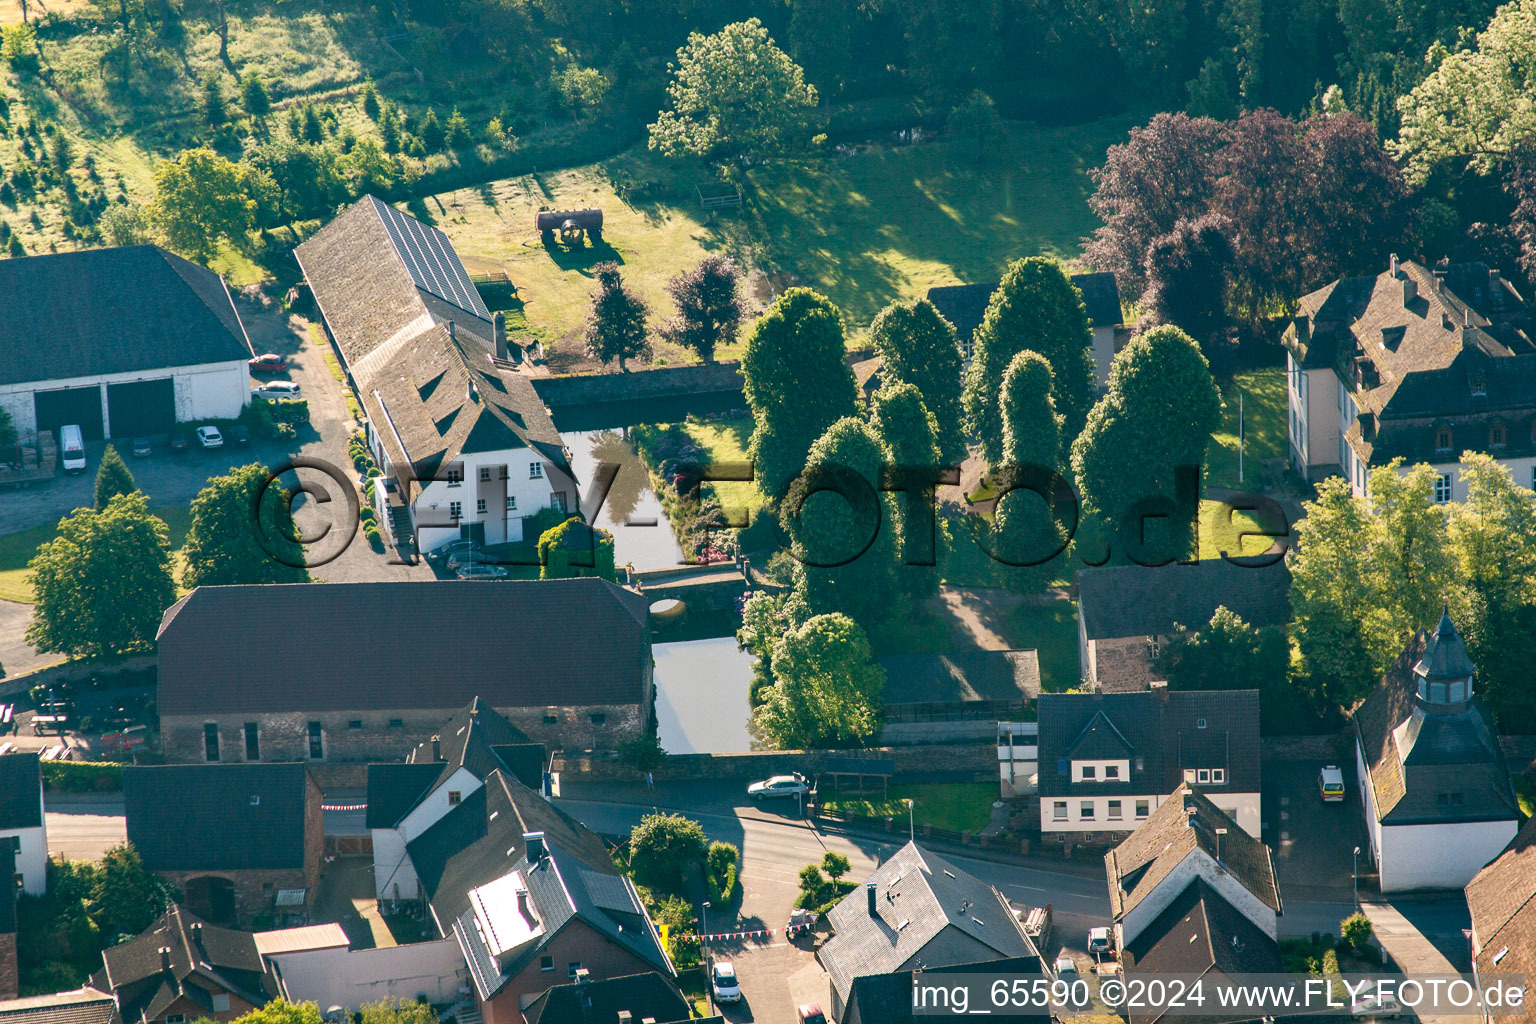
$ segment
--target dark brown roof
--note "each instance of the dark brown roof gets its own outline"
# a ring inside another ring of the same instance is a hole
[[[1039,736],[1039,792],[1041,797],[1102,796],[1172,792],[1184,782],[1184,769],[1224,769],[1227,792],[1251,793],[1260,791],[1259,706],[1257,690],[1175,691],[1161,689],[1129,693],[1042,693],[1037,700]],[[1129,781],[1071,781],[1070,760],[1112,757],[1131,759]]]
[[[584,983],[574,983],[552,986],[532,1001],[522,1012],[526,1024],[616,1024],[619,1011],[629,1011],[635,1023],[649,1019],[658,1024],[675,1024],[692,1019],[692,1008],[670,979],[655,971]]]
[[[1475,946],[1474,962],[1477,973],[1484,978],[1491,974],[1523,974],[1528,978],[1536,974],[1536,820],[1527,823],[1501,855],[1479,872],[1465,889],[1471,915]]]
[[[189,912],[175,905],[146,931],[103,952],[104,969],[92,978],[92,986],[114,992],[124,1021],[133,1022],[155,1019],[180,998],[207,1004],[207,983],[225,988],[251,1004],[261,1007],[277,990],[257,950],[254,934],[208,925]],[[162,948],[169,948],[168,961],[162,959]],[[205,1007],[212,1016],[210,1003]]]
[[[1358,740],[1366,761],[1377,815],[1387,824],[1511,820],[1518,819],[1518,809],[1492,717],[1476,696],[1460,710],[1428,710],[1419,703],[1413,670],[1424,654],[1427,638],[1422,634],[1415,638],[1353,715]]]
[[[225,284],[217,275],[154,245],[139,245],[0,260],[0,340],[0,385],[251,359],[250,344]]]
[[[1201,879],[1191,881],[1165,910],[1139,933],[1126,949],[1126,978],[1164,975],[1232,977],[1245,974],[1281,973],[1282,961],[1278,943]],[[1231,1010],[1224,1015],[1219,1011],[1199,1014],[1198,1020],[1212,1024],[1252,1019],[1252,1011]],[[1133,1024],[1146,1024],[1166,1017],[1165,1013],[1132,1010],[1129,1019]]]
[[[1183,783],[1125,841],[1105,855],[1112,915],[1118,922],[1153,892],[1186,858],[1197,851],[1216,863],[1217,827],[1228,830],[1220,838],[1220,865],[1266,906],[1278,913],[1282,906],[1270,851],[1263,843],[1249,835],[1196,788]]]
[[[962,344],[970,338],[982,322],[992,295],[999,283],[995,280],[988,283],[929,288],[925,298],[954,326]],[[1081,293],[1087,316],[1093,326],[1114,326],[1123,320],[1116,277],[1112,272],[1102,271],[1071,275],[1070,280]]]
[[[479,695],[495,708],[634,704],[642,700],[651,657],[647,602],[642,596],[596,577],[563,580],[479,582],[448,581],[200,587],[166,611],[158,634],[160,715],[264,712],[459,709]],[[239,624],[260,624],[260,628],[231,628]]]
[[[39,755],[35,752],[15,752],[0,757],[0,830],[20,830],[40,827],[43,823],[42,786]]]
[[[127,837],[140,853],[147,868],[157,871],[203,870],[302,869],[304,864],[307,801],[321,798],[302,763],[253,763],[127,766],[122,770]]]
[[[88,987],[19,999],[0,1001],[0,1024],[116,1024],[118,1019],[116,1004],[110,994]]]
[[[1079,615],[1088,640],[1172,634],[1176,623],[1196,632],[1206,626],[1218,607],[1223,605],[1254,627],[1284,624],[1290,620],[1289,571],[1283,560],[1262,568],[1217,558],[1203,559],[1194,565],[1172,564],[1156,566],[1127,565],[1079,570],[1076,577]]]

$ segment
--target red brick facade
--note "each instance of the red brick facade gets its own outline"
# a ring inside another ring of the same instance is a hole
[[[573,964],[586,968],[592,982],[655,970],[655,966],[615,943],[577,918],[572,920],[551,939],[529,965],[516,975],[488,1002],[479,1002],[484,1024],[522,1024],[521,1006],[552,986],[572,982]],[[552,962],[549,971],[542,968],[546,956]]]

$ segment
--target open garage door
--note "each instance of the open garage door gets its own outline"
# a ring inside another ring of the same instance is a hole
[[[59,427],[74,423],[80,426],[86,441],[101,440],[104,436],[99,385],[91,385],[84,387],[35,392],[34,399],[37,429],[54,431],[56,438]]]
[[[174,383],[172,378],[112,384],[108,384],[108,425],[114,438],[123,438],[166,433],[173,428],[175,421]]]

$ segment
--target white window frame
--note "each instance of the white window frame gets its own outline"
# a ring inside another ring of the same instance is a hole
[[[1097,781],[1097,766],[1089,764],[1082,766],[1081,773],[1082,780],[1087,781]]]
[[[1444,504],[1453,500],[1454,492],[1454,481],[1451,473],[1437,474],[1434,484],[1434,499],[1436,503]]]
[[[477,514],[484,515],[487,511],[487,499],[483,498],[479,498],[477,501]]]
[[[449,512],[452,519],[457,520],[462,518],[462,503],[457,501],[451,501],[449,504]]]
[[[1079,816],[1079,820],[1084,821],[1094,821],[1096,813],[1095,801],[1090,800],[1080,801]]]
[[[1135,817],[1139,820],[1149,817],[1150,813],[1150,799],[1137,799],[1135,806]]]
[[[1067,801],[1059,800],[1053,802],[1053,821],[1065,821],[1069,820],[1069,809]]]
[[[488,466],[480,466],[478,472],[479,480],[483,482],[487,482],[491,480],[491,468]]]
[[[1187,783],[1194,783],[1196,780],[1196,769],[1184,769],[1184,781]]]
[[[1107,802],[1107,808],[1106,812],[1108,820],[1114,821],[1123,820],[1123,802],[1119,799],[1112,799]]]
[[[1214,785],[1224,785],[1226,782],[1226,773],[1224,768],[1211,769],[1211,783]]]
[[[506,511],[517,511],[517,499],[515,495],[508,495],[506,498]]]
[[[544,479],[544,474],[542,462],[534,461],[529,464],[529,479]]]
[[[1211,781],[1211,773],[1210,769],[1198,769],[1196,772],[1196,780],[1197,784],[1208,785]]]

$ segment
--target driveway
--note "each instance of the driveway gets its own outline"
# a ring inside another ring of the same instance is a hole
[[[1335,803],[1321,802],[1316,781],[1322,760],[1264,762],[1262,776],[1261,810],[1263,840],[1273,851],[1282,894],[1288,900],[1352,902],[1355,894],[1351,883],[1355,862],[1353,848],[1360,847],[1359,866],[1362,882],[1370,888],[1372,867],[1360,803],[1351,765],[1343,764],[1346,776],[1346,800]]]

